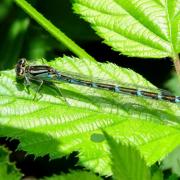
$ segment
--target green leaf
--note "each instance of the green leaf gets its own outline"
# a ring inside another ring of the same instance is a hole
[[[4,147],[0,146],[0,179],[13,180],[11,179],[15,180],[19,180],[22,176],[22,175],[16,168],[14,164],[9,161],[9,154],[10,154]]]
[[[180,7],[179,9],[180,0],[169,0],[165,1],[159,0],[143,0],[139,1],[135,0],[74,0],[74,9],[76,13],[80,14],[82,18],[91,23],[92,27],[94,28],[98,35],[102,37],[105,41],[104,42],[110,46],[115,50],[129,56],[161,58],[162,57],[173,57],[180,52],[180,40],[179,36],[180,32]]]
[[[180,114],[180,110],[179,105],[162,101],[158,101],[150,99],[122,94],[115,93],[104,90],[97,89],[65,83],[55,84],[61,90],[62,98],[56,88],[49,85],[43,85],[41,91],[37,95],[36,100],[33,99],[39,84],[32,83],[28,89],[24,87],[23,82],[16,82],[14,69],[7,71],[2,71],[0,78],[0,136],[5,136],[15,138],[20,140],[19,149],[22,149],[37,156],[42,156],[49,153],[51,158],[57,158],[68,154],[74,151],[79,151],[79,163],[87,168],[104,175],[110,175],[111,171],[109,155],[107,148],[107,144],[101,131],[102,127],[108,134],[113,136],[116,140],[120,140],[124,143],[130,143],[136,146],[140,151],[149,165],[161,159],[175,148],[180,142],[180,132],[179,128]],[[104,64],[76,58],[65,57],[57,59],[48,63],[43,59],[43,63],[51,66],[62,72],[67,71],[81,75],[87,75],[92,81],[96,77],[112,83],[112,81],[119,84],[127,84],[134,88],[143,86],[153,91],[158,91],[155,87],[147,81],[141,76],[131,70],[117,67],[116,65],[109,63]],[[42,60],[38,60],[35,64],[42,64]],[[64,97],[68,101],[69,105],[64,101]]]
[[[164,178],[163,177],[163,173],[159,166],[158,167],[155,163],[152,167],[151,165],[151,172],[152,176],[151,180],[163,180]]]
[[[79,171],[74,171],[68,174],[60,175],[55,175],[51,177],[43,178],[46,180],[76,180],[74,179],[83,180],[101,180],[102,178],[98,176],[97,176],[91,172]]]
[[[167,169],[171,169],[173,173],[177,174],[180,178],[180,159],[179,155],[180,151],[180,146],[178,147],[174,150],[174,151],[169,154],[168,155],[163,161],[162,165],[162,169],[166,170]]]
[[[178,180],[179,179],[177,175],[175,174],[171,174],[168,178],[168,180]]]
[[[160,170],[156,172],[155,172],[152,177],[152,180],[163,180],[163,174]]]
[[[174,93],[179,94],[180,88],[179,79],[177,74],[173,73],[172,75],[171,73],[171,76],[169,80],[165,83],[165,87],[169,89]]]
[[[114,139],[105,132],[104,131],[105,136],[110,147],[111,156],[112,166],[112,170],[114,179],[131,180],[150,180],[151,178],[150,167],[147,166],[145,161],[143,157],[141,157],[140,153],[134,146],[122,144],[121,142],[116,142],[115,139]]]

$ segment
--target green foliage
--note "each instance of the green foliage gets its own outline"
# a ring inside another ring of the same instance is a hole
[[[18,16],[14,22],[13,22],[9,28],[7,35],[5,38],[2,48],[0,50],[0,56],[2,60],[0,65],[0,69],[8,68],[7,67],[7,66],[11,66],[12,67],[16,62],[19,56],[19,54],[21,50],[24,38],[24,36],[27,30],[29,23],[29,18],[25,17],[23,13],[22,15],[22,12],[19,12]],[[7,64],[8,60],[10,62]],[[17,48],[14,48],[15,47]]]
[[[11,8],[12,4],[12,1],[14,0],[2,0],[1,4],[0,5],[0,21],[4,19],[8,13]]]
[[[82,58],[86,58],[90,60],[94,61],[96,60],[87,53],[72,40],[68,37],[59,29],[55,26],[39,12],[34,8],[25,0],[15,0],[16,4],[18,5],[28,14],[35,20],[47,31],[55,38],[60,42],[62,43],[78,56]]]
[[[176,174],[171,174],[169,178],[167,179],[170,180],[179,180],[179,179]]]
[[[180,111],[179,106],[175,104],[162,101],[159,101],[121,94],[117,94],[112,92],[64,83],[55,85],[59,88],[69,104],[69,106],[59,94],[56,87],[44,84],[35,101],[33,98],[39,85],[34,83],[28,89],[24,87],[23,82],[16,82],[14,69],[7,71],[2,71],[0,78],[0,136],[5,136],[21,140],[18,148],[26,151],[30,154],[34,154],[37,156],[42,156],[49,153],[51,158],[55,158],[63,156],[75,151],[79,151],[79,163],[87,168],[104,175],[110,175],[111,171],[109,155],[106,142],[101,131],[102,127],[109,135],[112,135],[116,140],[120,140],[124,143],[130,143],[137,147],[145,158],[146,162],[150,165],[161,159],[175,148],[180,142],[180,133],[179,129]],[[85,75],[92,80],[96,77],[100,78],[104,80],[121,84],[126,83],[131,84],[132,87],[141,86],[157,91],[155,87],[147,81],[141,76],[131,70],[117,67],[116,65],[109,63],[103,64],[82,59],[65,57],[57,59],[48,63],[43,60],[43,62],[61,71],[67,71],[81,75]],[[35,64],[42,64],[41,59]]]
[[[67,155],[73,151],[78,151],[79,164],[103,175],[111,175],[112,173],[110,165],[111,161],[109,156],[108,145],[101,130],[103,129],[115,139],[108,136],[108,141],[110,145],[113,158],[113,170],[115,177],[119,178],[119,176],[127,172],[118,159],[121,158],[125,163],[128,170],[133,177],[146,177],[143,179],[150,179],[149,170],[145,164],[151,165],[155,162],[160,160],[180,144],[179,132],[180,112],[179,105],[161,101],[158,101],[109,92],[104,90],[99,90],[63,83],[55,85],[45,84],[35,100],[33,100],[39,85],[34,83],[28,88],[24,87],[23,82],[16,82],[14,70],[1,71],[0,82],[0,136],[4,136],[20,140],[19,149],[25,150],[29,154],[33,154],[36,156],[42,156],[48,153],[52,159]],[[75,0],[74,7],[76,12],[82,15],[82,17],[92,24],[98,35],[105,39],[105,43],[109,45],[115,50],[129,56],[148,57],[175,57],[180,52],[179,25],[180,21],[179,0],[169,0],[165,1],[155,0],[143,0],[139,1],[133,0]],[[51,62],[43,62],[61,71],[66,71],[77,73],[80,75],[87,75],[89,79],[93,80],[97,77],[107,81],[122,84],[128,83],[133,88],[139,87],[148,88],[155,92],[159,90],[142,77],[131,70],[120,68],[110,63],[102,64],[94,62],[93,58],[77,45],[41,14],[28,3],[24,0],[15,0],[16,4],[18,5],[54,37],[77,55],[91,60],[63,57]],[[29,18],[19,11],[6,31],[7,35],[3,38],[5,43],[1,43],[0,57],[1,61],[0,68],[12,67],[20,53],[23,45],[26,33],[29,27]],[[31,40],[28,40],[28,55],[35,57],[45,56],[45,52],[50,49],[49,37],[45,39],[38,35],[36,28],[36,37],[29,35]],[[101,179],[99,177],[87,172],[74,172],[70,174],[59,176],[54,176],[48,179]],[[4,164],[0,167],[0,176],[6,177],[8,168],[8,178],[13,179],[19,178],[20,176],[16,169],[9,164],[9,160],[6,159]],[[12,0],[5,0],[0,7],[0,20],[3,20],[11,9]],[[162,179],[162,173],[159,171],[154,171],[152,178],[153,180]],[[133,164],[133,167],[128,166],[127,159],[129,158]],[[126,147],[121,144],[133,144],[133,147]],[[167,165],[174,167],[174,160]],[[61,91],[63,97],[59,95],[58,87]],[[62,18],[65,21],[73,27],[73,24]],[[68,105],[64,100],[64,97],[68,101]],[[115,141],[123,143],[116,144]],[[0,150],[0,154],[5,151]],[[120,151],[117,150],[120,145]],[[39,60],[37,64],[42,62]],[[60,22],[58,17],[57,21]]]
[[[112,170],[114,179],[131,180],[151,180],[151,178],[150,167],[147,166],[145,161],[144,158],[142,158],[139,152],[135,147],[128,145],[123,144],[120,142],[117,143],[112,137],[105,133],[104,133],[110,147],[111,156],[112,166]]]
[[[177,174],[180,178],[180,156],[179,158],[180,150],[180,146],[178,147],[174,150],[174,151],[169,154],[168,155],[163,161],[162,165],[162,169],[171,169],[173,173]]]
[[[9,161],[9,154],[10,154],[4,147],[0,146],[0,179],[3,180],[3,179],[8,180],[19,180],[22,176],[22,175],[16,168],[14,164]]]
[[[19,54],[21,50],[24,39],[25,34],[29,25],[29,18],[24,16],[24,13],[20,10],[18,9],[13,15],[14,21],[10,22],[11,15],[9,18],[8,16],[9,14],[12,10],[13,1],[11,0],[2,0],[0,4],[0,26],[4,28],[0,28],[0,42],[1,40],[0,49],[0,57],[1,61],[0,65],[0,69],[5,69],[8,67],[12,67],[15,63],[19,57]]]
[[[55,53],[63,53],[68,51],[66,47],[44,31],[44,29],[36,23],[20,8],[14,3],[14,0],[0,0],[0,26],[4,28],[0,28],[0,42],[1,40],[0,49],[0,57],[1,61],[0,66],[0,70],[14,67],[14,65],[19,57],[25,57],[31,59],[35,59],[44,57],[49,59],[58,55]],[[44,0],[43,4],[39,1],[33,0],[29,1],[32,5],[38,9],[38,11],[43,13],[43,16],[52,21],[56,26],[58,28],[62,29],[72,39],[79,41],[79,43],[88,43],[100,39],[95,35],[94,31],[87,26],[87,23],[79,19],[79,17],[73,14],[71,6],[71,0],[53,0],[53,4],[48,0]],[[75,28],[69,28],[73,26]]]
[[[91,23],[92,27],[96,30],[97,34],[103,38],[105,43],[111,46],[115,50],[129,56],[143,57],[152,57],[159,58],[168,56],[173,57],[180,52],[180,39],[178,38],[180,33],[180,10],[179,6],[180,2],[179,0],[169,0],[165,1],[153,0],[143,0],[139,1],[135,0],[75,0],[74,8],[75,12],[81,15],[82,18]]]
[[[152,174],[151,172],[152,176],[152,178],[150,179],[155,180],[163,180],[164,179],[163,176],[163,171],[162,173],[161,169],[158,168],[160,167],[156,168],[156,170],[152,172],[151,170]],[[152,167],[151,169],[153,169]]]
[[[45,180],[77,180],[75,179],[82,180],[99,180],[103,179],[90,172],[80,171],[75,171],[68,174],[60,175],[58,175],[54,176],[45,178]]]
[[[165,87],[171,90],[172,93],[175,94],[179,95],[180,86],[179,81],[179,80],[178,76],[174,73],[170,76],[172,77],[165,83]]]

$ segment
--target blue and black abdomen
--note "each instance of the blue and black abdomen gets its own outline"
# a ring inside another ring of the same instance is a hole
[[[100,89],[108,90],[114,92],[123,94],[127,94],[141,97],[145,97],[157,100],[163,100],[171,102],[178,103],[180,102],[180,97],[178,96],[169,95],[159,92],[160,93],[150,92],[133,88],[130,88],[117,85],[108,84],[102,83],[98,83],[86,80],[78,79],[73,79],[73,78],[66,75],[61,75],[60,79],[63,81],[73,84],[90,87]]]

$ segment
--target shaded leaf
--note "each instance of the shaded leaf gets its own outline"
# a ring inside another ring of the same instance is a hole
[[[1,146],[0,149],[0,179],[13,180],[11,179],[15,180],[19,180],[22,176],[22,175],[16,168],[14,164],[9,161],[9,154],[10,154],[5,148]]]
[[[147,166],[145,161],[143,157],[141,157],[140,152],[134,147],[130,145],[126,145],[121,143],[122,142],[117,142],[110,136],[106,133],[104,131],[105,136],[110,147],[112,168],[113,175],[114,179],[131,180],[150,180],[151,178],[150,167]]]
[[[151,172],[152,176],[151,180],[163,180],[164,179],[162,169],[161,171],[160,167],[155,164],[152,166],[151,167]]]
[[[55,175],[51,177],[43,178],[46,180],[76,180],[74,179],[83,180],[99,180],[103,179],[97,176],[91,172],[79,171],[75,171],[67,174],[61,175]]]
[[[168,155],[163,161],[162,165],[162,169],[171,169],[173,173],[178,175],[180,178],[180,156],[179,158],[180,150],[180,146],[178,147],[174,150],[174,151],[169,154]]]
[[[180,86],[178,77],[175,73],[173,74],[172,74],[170,79],[165,83],[165,87],[166,87],[172,91],[174,93],[179,94],[180,90]]]

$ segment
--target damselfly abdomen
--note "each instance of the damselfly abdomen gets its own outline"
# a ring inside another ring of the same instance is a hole
[[[149,98],[157,100],[163,100],[175,103],[180,103],[180,96],[178,96],[170,95],[161,91],[157,92],[153,92],[146,90],[138,89],[118,84],[113,84],[107,83],[102,80],[102,83],[99,78],[98,81],[92,80],[90,80],[81,76],[78,76],[72,73],[70,74],[63,72],[62,73],[58,71],[52,67],[44,65],[27,65],[27,60],[23,58],[18,61],[18,62],[16,66],[16,74],[17,78],[21,79],[25,79],[26,84],[30,84],[30,81],[36,81],[41,83],[41,85],[45,82],[54,82],[52,81],[69,83],[77,85],[85,86],[93,88],[102,89],[110,91],[117,93],[125,94],[143,97],[145,98]]]

